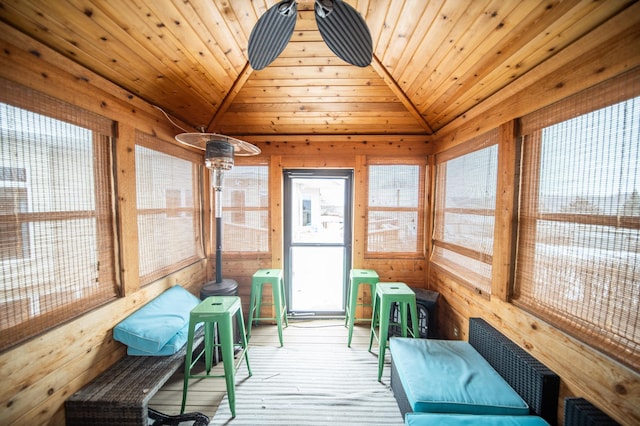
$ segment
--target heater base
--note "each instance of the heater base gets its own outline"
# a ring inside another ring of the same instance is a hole
[[[200,299],[203,300],[210,296],[237,296],[238,292],[238,284],[235,280],[226,278],[221,281],[223,282],[210,281],[204,285],[200,292]]]

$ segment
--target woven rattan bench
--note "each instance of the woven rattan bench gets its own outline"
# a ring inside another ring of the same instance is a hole
[[[560,381],[558,376],[481,318],[470,318],[469,325],[469,343],[513,389],[529,406],[530,414],[542,417],[551,425],[557,424],[557,409]],[[391,386],[402,415],[413,411],[400,376],[397,364],[392,351]]]
[[[149,419],[157,420],[152,424],[179,424],[175,416],[164,416],[148,408],[148,404],[152,397],[177,370],[183,367],[186,351],[186,344],[181,350],[171,356],[126,356],[112,366],[91,382],[68,398],[65,403],[66,425],[73,425],[119,426],[130,425],[149,425]],[[194,425],[208,424],[208,418],[200,413],[192,413],[183,416],[181,420],[192,420]],[[194,341],[194,350],[204,341],[202,330]],[[165,422],[159,420],[162,416]]]

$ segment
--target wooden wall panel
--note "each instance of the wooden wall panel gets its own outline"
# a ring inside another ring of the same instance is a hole
[[[121,320],[147,302],[175,284],[180,284],[196,295],[207,276],[207,260],[200,261],[180,271],[140,289],[137,268],[137,223],[135,203],[134,133],[136,129],[155,135],[171,143],[177,131],[167,120],[163,114],[140,99],[85,70],[10,28],[0,23],[0,42],[2,49],[0,56],[0,77],[13,81],[107,117],[120,123],[115,153],[116,167],[115,172],[117,184],[120,189],[115,198],[120,222],[121,253],[124,259],[121,265],[124,296],[63,325],[0,354],[0,375],[3,385],[0,391],[0,424],[60,425],[64,423],[63,403],[66,398],[122,357],[125,353],[124,345],[112,340],[112,328]]]
[[[493,295],[490,300],[480,297],[433,264],[428,265],[428,287],[440,293],[438,327],[442,337],[450,339],[467,339],[468,317],[482,316],[562,377],[559,417],[561,419],[563,398],[567,396],[583,396],[624,425],[640,425],[640,374],[576,340],[541,320],[508,303],[509,270],[513,261],[511,243],[515,229],[514,218],[515,186],[509,182],[518,181],[515,166],[518,156],[514,137],[515,129],[512,120],[626,71],[640,67],[640,30],[629,15],[620,15],[564,50],[565,54],[556,56],[512,84],[512,90],[499,92],[478,107],[446,126],[433,142],[434,154],[459,146],[463,142],[485,132],[502,126],[499,165],[498,202],[494,248],[494,268],[498,268],[492,284]]]

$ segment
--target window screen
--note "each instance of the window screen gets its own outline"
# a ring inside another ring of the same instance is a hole
[[[111,121],[25,88],[0,79],[0,202],[0,351],[92,309],[116,297],[117,291],[112,207],[111,150]]]
[[[368,168],[368,181],[367,234],[367,255],[387,253],[409,254],[413,256],[423,256],[423,207],[425,172],[425,164],[371,164]]]
[[[593,98],[599,100],[633,90],[637,96],[640,86],[636,81],[633,87],[603,86],[534,114],[523,121],[523,173],[516,282],[514,302],[636,369],[640,369],[640,267],[640,168],[640,97],[636,97],[579,115],[575,112],[588,110]]]
[[[223,251],[228,252],[269,252],[269,179],[269,167],[265,165],[235,165],[230,171],[224,172],[224,178],[222,195],[223,199]]]
[[[454,274],[479,293],[487,295],[491,294],[492,263],[496,197],[498,148],[497,143],[498,135],[497,130],[468,142],[466,153],[455,157],[445,154],[438,156],[436,170],[436,195],[432,261],[449,273]]]
[[[138,131],[136,150],[136,185],[138,216],[139,255],[141,284],[146,284],[171,273],[204,257],[200,181],[202,158],[197,156],[190,157],[187,152],[181,157],[150,148],[149,146],[159,147],[170,144]]]

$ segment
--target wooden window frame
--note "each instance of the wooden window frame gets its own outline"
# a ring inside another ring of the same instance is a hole
[[[165,214],[167,218],[178,220],[185,215],[193,217],[194,252],[186,257],[164,265],[154,270],[144,273],[140,266],[140,286],[147,285],[178,270],[201,260],[205,258],[203,219],[204,219],[202,190],[203,176],[203,163],[202,156],[187,149],[161,140],[154,136],[136,130],[136,147],[140,147],[157,152],[164,155],[191,163],[192,167],[192,186],[190,190],[190,198],[193,204],[189,206],[181,206],[167,205],[163,208],[142,208],[137,203],[137,210],[138,226],[141,226],[139,221],[142,216]],[[138,230],[138,240],[140,241],[145,236]],[[139,258],[142,265],[144,255],[141,251]],[[136,173],[140,172],[140,167],[136,166]],[[135,191],[139,193],[140,187]]]
[[[366,197],[367,203],[365,215],[365,248],[364,259],[383,259],[387,258],[406,259],[424,259],[426,250],[425,244],[426,214],[426,193],[428,174],[428,163],[427,158],[406,158],[401,157],[392,159],[384,158],[368,158],[366,170],[368,178],[370,166],[418,166],[419,175],[416,187],[418,203],[416,207],[393,207],[369,206],[369,201],[370,184],[367,184],[366,193]],[[415,250],[409,251],[373,251],[369,250],[369,225],[370,217],[372,212],[386,212],[384,211],[410,213],[416,213],[416,243]]]
[[[78,247],[60,239],[60,248],[54,234],[43,234],[50,239],[40,245],[33,243],[28,258],[14,259],[11,269],[19,276],[32,275],[34,270],[43,270],[35,275],[47,277],[46,285],[31,282],[26,286],[2,295],[3,315],[5,325],[0,333],[0,350],[8,348],[90,311],[118,297],[121,286],[118,271],[117,253],[114,225],[114,213],[112,159],[112,147],[115,124],[111,120],[31,89],[0,78],[0,102],[63,123],[67,123],[91,131],[91,145],[92,157],[89,161],[93,178],[93,194],[72,192],[83,190],[83,186],[57,188],[70,191],[68,197],[79,196],[88,205],[92,204],[94,208],[72,210],[54,206],[52,210],[43,211],[41,207],[9,215],[0,216],[0,220],[27,225],[54,223],[62,224],[77,221],[93,221],[95,230],[92,235],[78,238],[95,238],[94,248],[95,264],[91,270],[76,267],[72,270],[63,267],[74,263],[73,258],[87,258],[87,252],[80,253],[64,252]],[[55,260],[60,268],[46,264],[44,244],[56,244],[58,255]],[[80,281],[72,286],[73,279],[87,279],[84,275],[91,276],[91,285]],[[59,273],[45,274],[50,267]],[[42,167],[52,167],[56,162],[49,162]],[[64,277],[67,272],[75,275]],[[44,183],[54,184],[52,180]],[[82,244],[83,249],[89,248]]]
[[[637,349],[639,343],[635,341],[635,349],[629,346],[612,331],[597,323],[597,316],[611,318],[618,307],[616,303],[611,302],[611,296],[598,305],[607,312],[589,312],[592,306],[584,307],[586,314],[575,315],[555,303],[550,304],[548,300],[529,295],[536,291],[534,282],[529,282],[536,272],[536,266],[531,258],[537,243],[537,229],[540,222],[573,224],[582,227],[608,227],[640,230],[640,217],[630,216],[618,216],[607,214],[580,214],[565,212],[540,212],[538,197],[529,194],[539,194],[540,171],[542,159],[543,129],[624,101],[640,96],[640,70],[634,70],[522,118],[521,123],[522,159],[522,175],[520,191],[521,196],[518,232],[518,249],[516,273],[513,287],[511,291],[511,301],[515,305],[548,322],[587,344],[604,352],[621,362],[637,370],[640,366],[640,355]],[[599,287],[590,282],[584,286],[591,290]],[[521,286],[529,286],[523,291]],[[571,247],[583,247],[578,244]]]
[[[496,220],[496,207],[492,208],[453,208],[447,207],[440,209],[439,207],[444,205],[446,195],[444,191],[447,176],[440,172],[440,167],[451,160],[458,159],[495,146],[499,152],[500,146],[500,134],[499,129],[495,129],[476,137],[455,147],[437,154],[435,158],[435,189],[434,212],[431,258],[431,262],[439,271],[453,276],[467,287],[482,297],[488,298],[492,295],[493,253],[485,253],[469,247],[449,242],[444,240],[444,213],[455,213],[485,217],[489,216],[494,218],[493,230],[491,244],[495,244]],[[477,271],[462,267],[456,262],[437,254],[438,249],[448,250],[456,255],[464,257],[489,266],[489,276],[485,276]],[[499,172],[499,162],[496,156],[496,177]],[[497,200],[497,187],[498,183],[496,180],[496,193],[492,195]]]
[[[240,206],[232,205],[234,198],[231,188],[224,183],[234,175],[229,176],[229,172],[225,172],[223,183],[223,206],[222,210],[223,218],[222,224],[223,230],[223,254],[235,258],[271,258],[271,249],[270,214],[271,190],[270,186],[271,172],[269,163],[265,162],[264,158],[237,158],[233,170],[242,167],[266,167],[266,181],[264,188],[268,191],[266,195],[267,204],[258,206],[247,206],[244,198],[244,205]],[[243,215],[246,219],[245,213],[254,212],[264,213],[267,219],[266,230],[266,246],[264,250],[233,250],[225,248],[225,239],[224,230],[227,223],[226,218]],[[212,197],[212,202],[215,202],[215,197]],[[215,229],[214,225],[211,229]]]

